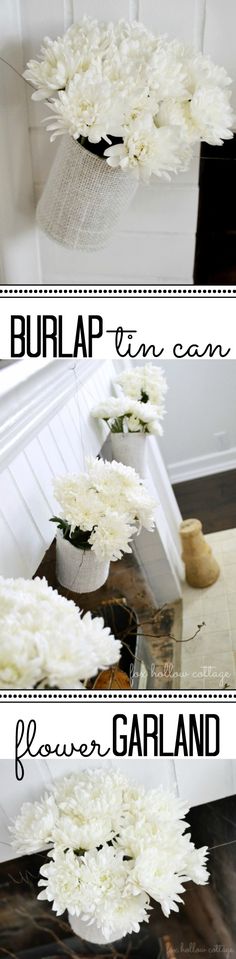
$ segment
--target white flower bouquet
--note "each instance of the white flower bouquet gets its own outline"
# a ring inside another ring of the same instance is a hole
[[[118,662],[121,648],[120,644],[105,625],[102,618],[92,618],[89,611],[82,618],[80,610],[73,601],[60,596],[56,590],[49,587],[45,579],[37,578],[33,580],[17,579],[5,579],[0,576],[0,688],[59,688],[80,686],[81,682],[95,676],[101,670]]]
[[[147,790],[131,782],[117,772],[90,770],[77,774],[72,774],[56,782],[50,793],[46,793],[40,801],[24,803],[20,813],[10,830],[15,850],[23,856],[49,847],[49,861],[41,867],[40,891],[38,899],[49,900],[58,916],[68,910],[72,928],[85,939],[96,942],[105,942],[117,940],[132,932],[139,932],[140,922],[149,922],[150,898],[159,903],[165,916],[169,916],[171,910],[178,911],[185,883],[191,880],[201,885],[209,881],[206,866],[207,847],[196,849],[191,840],[184,817],[188,807],[172,794],[161,789]]]
[[[91,410],[93,417],[105,420],[111,432],[112,453],[115,459],[126,465],[134,467],[141,477],[145,477],[147,444],[146,439],[148,434],[163,435],[163,430],[161,421],[165,414],[165,396],[168,389],[163,369],[150,364],[146,364],[123,372],[116,380],[124,392],[118,398],[110,397],[104,402],[100,403]]]
[[[117,463],[91,457],[87,459],[87,471],[78,475],[67,475],[57,478],[54,482],[54,494],[61,508],[61,516],[52,516],[52,521],[56,523],[59,529],[59,535],[57,541],[57,574],[62,585],[70,585],[64,581],[71,561],[71,571],[70,588],[76,588],[84,592],[98,588],[107,577],[110,561],[116,561],[122,558],[123,553],[131,552],[130,541],[142,526],[151,531],[154,524],[154,501],[134,470]],[[88,579],[88,566],[85,561],[90,559],[95,563],[95,569],[101,563],[106,564],[101,572],[102,580],[90,585]],[[74,573],[77,553],[78,574]]]
[[[162,435],[163,431],[161,421],[166,413],[164,402],[165,396],[168,389],[164,372],[162,369],[150,364],[146,364],[124,372],[117,378],[117,382],[122,388],[123,394],[117,398],[109,397],[107,401],[100,403],[91,410],[93,417],[104,419],[112,433],[124,433],[133,432],[157,434]]]
[[[170,179],[170,174],[186,169],[192,156],[194,145],[201,140],[215,145],[232,136],[233,113],[230,104],[229,79],[223,67],[217,67],[204,55],[186,47],[177,40],[170,41],[165,37],[157,37],[140,22],[120,20],[116,23],[103,23],[86,17],[54,41],[46,37],[41,52],[41,60],[29,60],[24,76],[36,89],[32,98],[47,101],[52,114],[45,122],[53,140],[60,134],[66,134],[38,208],[38,223],[54,238],[68,246],[95,249],[106,244],[119,216],[136,189],[136,177],[148,180],[152,174]]]

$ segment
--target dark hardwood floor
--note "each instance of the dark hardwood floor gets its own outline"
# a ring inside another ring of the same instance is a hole
[[[176,484],[173,487],[176,498],[184,520],[191,517],[199,518],[202,522],[204,534],[229,529],[236,527],[236,470],[231,470],[226,472],[216,474]]]

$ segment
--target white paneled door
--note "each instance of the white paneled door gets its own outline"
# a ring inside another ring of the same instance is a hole
[[[57,147],[52,143],[40,122],[45,115],[45,106],[33,103],[23,80],[1,62],[1,85],[4,100],[0,154],[2,245],[1,260],[2,282],[15,283],[28,283],[121,284],[192,283],[198,200],[198,178],[199,156],[197,151],[189,171],[172,178],[172,184],[156,180],[147,186],[140,186],[130,208],[120,221],[119,230],[107,249],[91,254],[67,250],[48,238],[35,228],[35,205],[41,193]],[[36,57],[44,36],[56,37],[85,13],[100,19],[140,18],[154,31],[168,34],[209,52],[235,76],[235,57],[234,0],[164,0],[99,0],[26,0],[1,0],[0,17],[1,53],[20,73],[30,57]]]

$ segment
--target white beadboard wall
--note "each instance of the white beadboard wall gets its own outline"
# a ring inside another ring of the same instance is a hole
[[[140,186],[131,206],[120,223],[118,231],[107,250],[90,254],[67,250],[56,244],[35,228],[34,218],[35,204],[43,188],[57,146],[50,144],[48,136],[40,124],[47,108],[31,101],[30,92],[17,77],[1,64],[2,83],[5,87],[4,135],[0,154],[3,214],[2,282],[109,284],[192,283],[198,198],[198,178],[199,156],[197,152],[187,173],[174,177],[171,184],[153,179],[149,186]],[[29,58],[37,56],[44,35],[56,36],[85,13],[102,19],[139,18],[155,31],[179,37],[210,53],[236,77],[235,54],[235,0],[164,0],[118,0],[80,0],[35,0],[1,0],[0,21],[3,54],[20,72]]]
[[[162,786],[173,791],[192,806],[198,805],[235,794],[236,786],[236,764],[234,760],[204,759],[144,759],[113,759],[113,768],[119,768],[130,780],[145,784],[146,789]],[[52,786],[53,781],[73,771],[80,771],[88,766],[81,759],[53,759],[26,759],[24,764],[25,776],[21,782],[16,782],[13,761],[5,759],[0,761],[1,785],[0,824],[0,861],[6,861],[16,857],[10,844],[8,827],[19,813],[22,803],[38,799],[48,789]],[[89,762],[89,768],[98,767],[100,760],[91,758]],[[102,768],[111,768],[111,764],[102,759]]]
[[[105,425],[91,417],[90,410],[100,400],[112,393],[116,370],[114,362],[88,360],[76,361],[64,360],[43,361],[25,360],[0,372],[0,575],[32,577],[55,534],[55,528],[48,520],[59,508],[53,499],[52,486],[53,476],[84,469],[86,454],[98,455],[108,432]],[[156,440],[153,436],[150,440],[150,452],[148,480],[157,503],[156,528],[153,534],[144,532],[138,537],[137,548],[140,561],[143,565],[158,602],[171,602],[181,597],[181,581],[183,574],[178,529],[181,518]]]

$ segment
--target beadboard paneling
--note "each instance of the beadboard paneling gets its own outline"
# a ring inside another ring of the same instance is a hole
[[[88,16],[107,21],[111,20],[116,21],[122,18],[129,19],[130,13],[132,9],[132,0],[131,3],[127,0],[107,0],[72,0],[73,16],[74,21],[78,21],[85,14]]]
[[[150,29],[159,34],[163,34],[168,33],[169,37],[173,38],[177,37],[185,42],[190,43],[193,39],[195,12],[195,0],[166,0],[163,4],[163,0],[140,0],[140,18]]]
[[[212,56],[217,62],[225,67],[233,80],[233,93],[232,102],[235,111],[236,109],[236,45],[235,41],[236,27],[236,17],[235,0],[207,0],[205,33],[204,46],[204,51]]]
[[[57,382],[58,398],[58,411],[53,413],[44,409],[40,426],[35,425],[35,435],[27,441],[27,431],[22,437],[20,451],[17,435],[14,440],[18,452],[14,454],[14,443],[8,458],[8,464],[0,473],[0,574],[8,576],[32,576],[54,535],[55,531],[49,521],[50,516],[56,511],[57,505],[53,497],[52,482],[54,476],[68,472],[77,472],[85,467],[85,458],[88,453],[96,455],[100,450],[104,437],[104,430],[90,416],[91,406],[102,397],[112,391],[112,383],[115,373],[113,363],[103,362],[99,370],[99,364],[90,365],[91,378],[80,384],[80,364],[77,365],[77,374],[72,367],[68,374],[71,379],[71,395],[65,399],[64,406],[60,401],[60,377]]]

